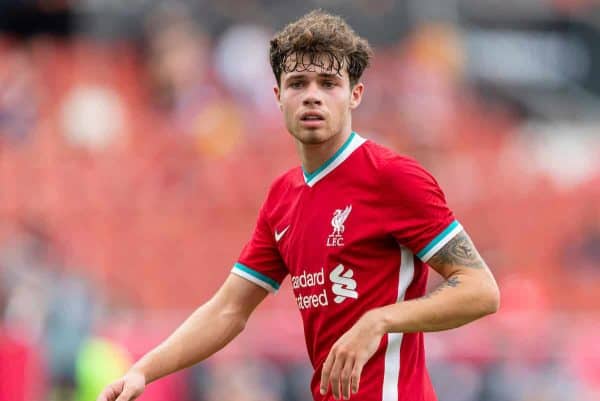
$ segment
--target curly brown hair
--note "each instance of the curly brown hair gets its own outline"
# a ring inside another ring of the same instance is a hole
[[[312,66],[320,67],[329,71],[334,71],[339,74],[343,66],[347,69],[351,87],[358,82],[363,72],[368,66],[373,53],[368,41],[358,35],[354,31],[341,17],[329,14],[321,10],[314,10],[296,21],[289,24],[276,34],[270,42],[270,62],[279,87],[280,85],[282,72],[305,71]]]

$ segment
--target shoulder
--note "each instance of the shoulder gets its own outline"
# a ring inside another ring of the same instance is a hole
[[[271,192],[283,191],[291,188],[295,188],[304,184],[304,180],[302,170],[300,166],[296,166],[286,171],[273,180],[269,190]]]
[[[369,140],[365,144],[364,150],[368,158],[371,159],[371,163],[384,184],[390,184],[416,181],[417,182],[424,180],[426,181],[435,182],[433,176],[416,160],[408,155],[400,154],[386,147]]]
[[[305,184],[301,167],[297,166],[286,171],[273,180],[269,188],[265,204],[268,207],[277,203],[280,203],[282,199],[298,188]]]

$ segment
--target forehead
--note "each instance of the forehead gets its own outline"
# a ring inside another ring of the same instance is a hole
[[[304,75],[308,73],[312,73],[318,75],[334,75],[340,78],[348,77],[345,60],[343,59],[338,59],[332,55],[325,53],[318,53],[314,54],[310,53],[304,53],[300,54],[296,53],[291,53],[285,60],[284,67],[282,73],[282,78],[286,78],[292,76]]]

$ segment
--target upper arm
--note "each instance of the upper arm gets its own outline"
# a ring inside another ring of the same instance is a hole
[[[476,289],[478,293],[496,301],[499,297],[497,285],[489,269],[460,223],[455,218],[446,201],[444,193],[433,176],[413,160],[399,157],[391,160],[383,170],[385,223],[386,232],[391,234],[400,244],[409,248],[416,256],[435,270],[447,280],[452,277],[451,285],[455,286],[458,281],[458,275],[463,276],[471,289]]]
[[[268,216],[268,202],[267,200],[261,209],[254,229],[250,239],[244,247],[237,261],[233,266],[232,273],[265,289],[273,293],[277,291],[288,272],[280,253],[275,240],[275,233]]]
[[[396,239],[399,244],[408,248],[420,259],[425,262],[451,238],[455,236],[462,228],[447,204],[443,191],[431,174],[414,161],[410,159],[397,157],[391,160],[382,170],[382,182],[383,186],[382,199],[383,205],[382,209],[384,231]]]
[[[256,224],[250,239],[242,250],[238,260],[234,265],[229,276],[213,299],[224,309],[241,317],[246,320],[269,292],[275,293],[279,288],[281,283],[287,274],[287,270],[278,249],[268,216],[269,202],[272,192],[272,188],[259,212]]]
[[[468,234],[463,230],[461,230],[430,258],[426,263],[430,266],[446,279],[457,274],[468,274],[472,276],[477,276],[485,282],[495,285],[495,281],[487,265],[477,250]]]
[[[256,307],[264,300],[268,293],[266,289],[244,278],[238,276],[234,274],[230,274],[215,295],[211,301],[217,304],[221,312],[234,314],[246,320],[247,320]]]

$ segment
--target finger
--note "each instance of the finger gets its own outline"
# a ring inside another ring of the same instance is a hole
[[[357,360],[354,365],[351,377],[352,393],[355,394],[359,391],[360,380],[364,363],[363,361],[357,359]]]
[[[344,358],[339,355],[337,355],[335,359],[334,363],[331,369],[331,372],[329,380],[331,384],[332,393],[335,399],[340,399],[340,383],[341,373],[345,362]]]
[[[335,354],[332,352],[330,352],[323,365],[321,374],[321,378],[320,391],[321,395],[325,395],[327,393],[329,386],[329,380],[332,366],[333,366],[335,358]]]
[[[130,401],[134,399],[134,394],[135,392],[131,387],[126,385],[120,395],[116,400],[117,401]]]
[[[122,390],[124,384],[122,379],[118,381],[113,383],[107,386],[101,393],[98,397],[96,401],[112,401],[116,399],[119,394]]]
[[[109,394],[110,394],[108,389],[104,389],[97,398],[96,401],[110,401]]]
[[[345,362],[344,366],[341,372],[341,390],[343,398],[346,400],[350,398],[351,374],[352,376],[353,368],[355,363],[353,358],[348,358]]]
[[[109,395],[109,391],[108,389],[104,389],[99,395],[96,400],[97,401],[110,401]]]

